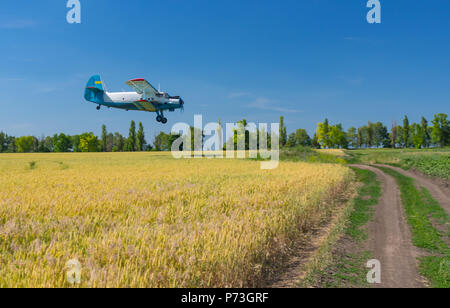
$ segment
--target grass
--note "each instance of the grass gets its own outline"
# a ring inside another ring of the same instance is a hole
[[[437,149],[423,149],[419,150],[413,149],[368,149],[345,151],[350,156],[345,159],[350,163],[377,164],[387,164],[392,165],[406,169],[414,168],[429,176],[438,177],[445,179],[450,180],[450,148],[439,148]]]
[[[294,148],[285,148],[281,149],[280,154],[280,160],[285,161],[297,162],[320,163],[346,164],[346,160],[341,156],[345,156],[345,152],[344,155],[337,155],[338,152],[331,150],[324,151],[322,150],[315,150],[309,147],[298,146]]]
[[[321,287],[326,288],[347,288],[351,287],[356,288],[367,288],[371,286],[367,282],[367,277],[366,277],[368,269],[365,266],[368,260],[372,259],[372,254],[368,251],[359,251],[354,253],[350,253],[340,256],[328,270],[328,274],[333,277],[324,281]]]
[[[407,157],[403,158],[400,164],[401,165],[407,168],[413,168],[418,170],[425,174],[433,176],[440,177],[445,179],[450,180],[450,155],[435,155],[431,156],[429,155],[427,156],[423,156]]]
[[[430,281],[432,286],[438,288],[450,288],[450,250],[443,237],[448,237],[448,231],[441,231],[432,224],[437,223],[447,229],[450,222],[450,217],[432,197],[428,191],[423,187],[420,191],[414,186],[414,180],[388,168],[380,168],[386,173],[394,177],[400,188],[402,200],[407,218],[408,223],[411,229],[413,245],[426,250],[434,255],[421,258],[419,265],[420,273]]]
[[[346,157],[349,155],[342,149],[317,149],[316,151],[323,154],[327,154],[336,156],[341,157]]]
[[[96,154],[19,154],[0,156],[0,287],[67,287],[65,262],[77,258],[82,266],[82,287],[235,287],[256,285],[263,277],[264,269],[279,261],[293,240],[317,228],[337,205],[331,201],[347,190],[353,178],[351,170],[342,165],[281,162],[277,170],[261,170],[259,161],[216,159],[198,159],[176,160],[166,153],[100,153]],[[34,168],[30,168],[30,162],[35,162]]]
[[[359,181],[365,184],[360,190],[359,197],[356,198],[355,203],[355,209],[350,217],[348,226],[346,232],[354,241],[360,242],[367,239],[368,234],[366,229],[364,227],[370,220],[373,217],[374,211],[373,207],[377,204],[381,194],[381,187],[376,178],[376,174],[370,171],[355,168],[351,168],[356,172]]]
[[[338,245],[343,243],[338,243],[335,251],[332,255],[333,261],[329,262],[328,266],[311,272],[306,278],[305,286],[318,286],[328,288],[357,287],[368,287],[366,276],[368,270],[365,266],[367,261],[372,258],[370,252],[359,248],[351,252]],[[346,217],[345,225],[340,235],[344,237],[345,244],[360,247],[367,238],[367,231],[365,227],[372,218],[374,211],[373,207],[377,204],[381,193],[381,187],[374,173],[370,171],[352,168],[356,172],[357,180],[363,184],[359,189],[358,195],[353,202],[353,206]],[[327,245],[331,255],[331,248]],[[344,253],[339,249],[344,249]]]

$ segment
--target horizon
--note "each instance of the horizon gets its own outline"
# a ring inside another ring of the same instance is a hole
[[[368,24],[365,18],[367,13],[366,2],[319,1],[309,2],[286,1],[280,4],[250,0],[238,3],[217,3],[201,0],[189,4],[174,0],[162,3],[136,0],[125,3],[100,0],[94,2],[81,0],[82,7],[81,24],[68,24],[66,20],[66,1],[57,4],[49,0],[31,3],[21,0],[1,4],[0,26],[4,47],[1,51],[0,91],[4,94],[1,99],[0,130],[12,136],[38,136],[60,133],[71,135],[91,131],[100,136],[102,123],[111,131],[127,135],[130,121],[143,122],[147,138],[151,138],[161,131],[168,133],[177,121],[193,124],[194,114],[202,114],[206,122],[236,122],[245,118],[250,122],[276,123],[283,115],[289,133],[303,127],[312,137],[318,123],[327,118],[334,124],[341,123],[346,129],[380,121],[389,128],[393,119],[400,123],[407,114],[411,122],[419,122],[422,115],[431,122],[435,113],[446,113],[450,91],[449,31],[450,23],[446,15],[450,3],[442,1],[427,3],[405,1],[382,2],[382,24]],[[96,106],[83,100],[84,87],[91,74],[101,75],[109,91],[130,91],[124,82],[131,78],[145,78],[155,85],[161,84],[161,90],[183,97],[186,103],[184,113],[167,113],[170,122],[165,126],[155,123],[154,114],[110,109],[94,110]],[[148,19],[148,13],[156,11],[165,14],[154,14]]]

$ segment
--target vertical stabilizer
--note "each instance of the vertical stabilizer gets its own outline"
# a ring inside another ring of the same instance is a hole
[[[86,86],[84,98],[88,101],[100,104],[103,102],[103,98],[104,90],[103,83],[100,76],[98,75],[93,75],[89,80]]]

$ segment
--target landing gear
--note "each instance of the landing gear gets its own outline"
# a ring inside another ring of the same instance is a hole
[[[168,122],[167,118],[165,118],[162,112],[157,112],[158,114],[157,118],[156,116],[156,121],[162,123],[162,124],[166,124]]]
[[[102,109],[101,108],[101,106],[99,105],[95,108],[98,110]]]

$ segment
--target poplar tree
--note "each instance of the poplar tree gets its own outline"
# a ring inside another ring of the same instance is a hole
[[[107,132],[106,125],[103,124],[102,127],[101,144],[101,150],[102,152],[106,152],[107,146]]]
[[[409,120],[407,116],[405,116],[403,123],[403,133],[404,147],[407,148],[410,146],[410,127]]]
[[[287,132],[286,128],[284,124],[284,118],[282,115],[280,118],[280,130],[279,134],[280,138],[280,146],[283,147],[286,145],[287,141]]]
[[[144,130],[143,126],[141,122],[139,122],[139,128],[137,134],[137,150],[140,151],[144,151],[144,150],[146,143],[145,137]]]
[[[137,142],[136,137],[136,126],[134,121],[132,119],[129,131],[129,136],[127,142],[127,151],[132,152],[136,151],[136,146]]]

